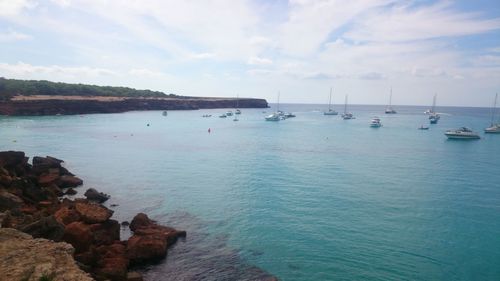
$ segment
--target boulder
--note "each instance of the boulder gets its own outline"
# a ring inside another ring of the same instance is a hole
[[[0,174],[0,185],[5,186],[3,187],[7,187],[11,185],[12,181],[12,177],[10,175],[6,174]]]
[[[143,281],[143,278],[141,274],[137,272],[133,271],[132,272],[128,272],[127,275],[127,279],[125,280],[130,281]]]
[[[20,164],[25,163],[25,154],[24,152],[16,151],[3,151],[1,152],[0,153],[0,167],[6,167],[7,169],[12,168]]]
[[[146,214],[142,213],[138,213],[133,219],[129,226],[132,231],[134,231],[140,228],[143,228],[151,225],[155,223],[154,221],[150,220]]]
[[[58,186],[62,187],[60,188],[76,187],[83,184],[83,181],[79,178],[75,176],[69,175],[64,175],[60,176],[57,182]]]
[[[110,198],[110,196],[101,192],[99,192],[95,189],[93,188],[89,188],[84,194],[84,195],[88,200],[95,201],[99,203],[102,203],[106,201]]]
[[[65,193],[65,195],[76,195],[77,193],[77,191],[71,187],[70,188],[69,187]]]
[[[94,243],[92,244],[97,245],[108,245],[120,240],[120,226],[117,220],[108,220],[102,223],[94,224],[90,225]]]
[[[15,195],[2,189],[0,189],[0,211],[3,211],[20,208],[23,203],[22,199]]]
[[[113,244],[101,246],[96,248],[99,258],[96,270],[96,274],[102,276],[111,280],[125,280],[127,276],[127,269],[129,265],[129,260],[126,254],[126,247],[122,243],[118,242]]]
[[[76,210],[80,215],[84,222],[89,223],[89,224],[105,222],[107,220],[112,216],[113,213],[114,212],[99,204],[84,202],[78,202],[74,205]]]
[[[73,222],[78,221],[81,219],[80,215],[75,209],[70,207],[71,206],[62,206],[60,209],[55,212],[54,216],[58,222],[64,225],[67,225]]]
[[[57,180],[58,181],[60,177],[59,173],[57,173],[51,172],[53,173],[47,172],[49,173],[43,173],[39,176],[38,177],[38,184],[42,186],[48,186],[52,184],[55,184]]]
[[[43,238],[51,240],[56,241],[56,242],[61,241],[64,234],[64,226],[57,221],[53,216],[47,216],[49,217],[44,217],[39,220],[27,225],[22,227],[20,230],[31,235],[35,238]]]
[[[80,253],[84,252],[88,250],[93,241],[93,238],[90,225],[83,223],[85,222],[76,221],[78,222],[73,222],[67,225],[66,225],[63,237],[63,241],[70,243],[75,249],[76,253]]]
[[[53,157],[47,156],[46,157],[34,156],[32,162],[33,166],[45,165],[50,167],[51,168],[58,168],[60,167],[62,162],[64,162],[64,161]]]

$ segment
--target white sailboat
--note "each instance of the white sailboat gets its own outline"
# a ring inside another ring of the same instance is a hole
[[[347,113],[348,96],[347,94],[345,97],[344,113],[342,114],[342,118],[345,120],[355,119],[355,118],[352,113],[348,112]]]
[[[281,117],[279,113],[279,103],[280,93],[278,93],[277,106],[277,111],[265,117],[265,120],[268,121],[280,121],[281,119]]]
[[[237,107],[239,107],[239,96],[237,95],[236,103],[235,114],[239,115],[240,113],[241,115],[241,110]],[[235,121],[237,121],[236,119]]]
[[[337,112],[331,108],[332,94],[332,88],[330,89],[330,93],[329,102],[328,111],[324,112],[324,115],[338,115],[338,112]]]
[[[390,94],[390,98],[388,107],[385,110],[385,114],[394,114],[398,113],[392,108],[392,88],[391,86]]]
[[[498,92],[495,96],[494,104],[492,110],[491,115],[491,126],[485,129],[485,133],[500,133],[500,120],[497,120],[495,124],[495,120],[496,106],[498,96]]]
[[[430,115],[429,116],[430,124],[437,124],[440,118],[440,116],[439,114],[435,112],[435,108],[436,104],[437,94],[435,94],[433,98],[433,104],[431,109],[426,112]]]

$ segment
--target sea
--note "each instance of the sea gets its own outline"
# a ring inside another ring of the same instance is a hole
[[[394,106],[399,114],[385,115],[384,106],[352,105],[348,109],[357,119],[343,120],[338,116],[324,116],[325,105],[299,104],[280,104],[280,110],[293,112],[297,117],[277,122],[265,122],[264,117],[276,108],[243,109],[237,120],[217,117],[230,109],[171,111],[165,116],[159,111],[63,116],[19,117],[0,117],[0,150],[22,150],[30,157],[50,155],[65,160],[66,167],[84,180],[84,186],[78,188],[80,197],[90,186],[111,195],[106,205],[115,211],[113,219],[130,221],[137,212],[144,212],[160,223],[187,231],[187,237],[170,248],[166,259],[152,265],[137,268],[147,280],[262,280],[274,276],[284,281],[314,280],[458,280],[500,280],[500,135],[485,135],[482,130],[491,122],[490,108],[436,107],[442,120],[431,126],[424,112],[428,107]],[[444,131],[465,125],[480,133],[481,140],[447,140]],[[380,116],[383,128],[369,128],[369,122],[375,115]],[[125,240],[130,233],[124,228],[121,235]],[[417,130],[423,124],[429,126],[429,130]],[[336,111],[343,111],[343,106],[336,106]]]

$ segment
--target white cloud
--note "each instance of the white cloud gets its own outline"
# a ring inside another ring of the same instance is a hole
[[[51,75],[68,77],[95,76],[110,75],[114,75],[117,73],[109,69],[97,68],[93,68],[84,66],[82,67],[66,67],[57,65],[45,66],[38,66],[29,64],[27,63],[19,62],[15,64],[0,63],[0,75],[6,77],[26,78],[35,79],[37,78],[40,79],[44,77],[50,77]]]
[[[129,74],[137,76],[143,76],[155,78],[158,78],[167,76],[167,74],[163,72],[150,70],[149,69],[141,68],[135,68],[128,71]]]
[[[191,54],[189,57],[192,59],[211,59],[216,57],[216,55],[215,53],[211,53],[205,52],[207,53],[199,53]]]
[[[16,16],[21,13],[24,9],[30,9],[36,7],[36,2],[29,0],[0,0],[0,17],[5,16],[7,17]]]
[[[0,42],[7,42],[20,41],[32,39],[32,36],[22,33],[11,30],[8,30],[8,31],[4,33],[0,33]]]
[[[269,65],[273,64],[273,61],[271,59],[256,57],[250,57],[247,62],[247,64],[252,65]]]

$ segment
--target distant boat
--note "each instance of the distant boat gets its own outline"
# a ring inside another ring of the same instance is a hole
[[[285,118],[291,118],[296,117],[296,115],[292,113],[288,112],[284,113],[282,116]]]
[[[389,104],[387,108],[385,110],[385,114],[394,114],[398,113],[392,108],[392,88],[391,86],[390,97]]]
[[[238,109],[239,105],[239,97],[237,94],[236,105],[235,114],[239,115],[240,113],[241,115],[241,111],[242,110]]]
[[[427,130],[430,128],[428,126],[421,125],[421,126],[417,128],[420,130]]]
[[[169,115],[168,114],[167,111],[163,111],[162,115],[165,116]]]
[[[379,117],[373,117],[370,123],[370,127],[375,128],[380,128],[382,126],[381,121]]]
[[[222,114],[218,117],[221,118],[227,118],[227,115],[226,114]]]
[[[279,103],[280,93],[278,93],[277,104],[277,111],[265,117],[265,120],[268,121],[278,121],[282,120],[282,116],[280,116]]]
[[[486,134],[487,133],[491,133],[495,134],[500,133],[500,120],[497,120],[495,124],[495,120],[496,106],[498,96],[498,92],[495,96],[494,104],[492,109],[491,116],[491,123],[490,127],[489,127],[484,130]]]
[[[338,112],[337,112],[331,108],[332,94],[332,88],[330,89],[330,93],[329,102],[328,111],[324,112],[324,115],[338,115]]]
[[[201,117],[207,118],[213,116],[209,114],[206,114]]]
[[[347,112],[348,96],[348,95],[345,96],[345,100],[344,113],[342,114],[342,118],[345,120],[355,119],[355,118],[352,113]]]
[[[433,104],[431,109],[427,111],[427,114],[429,114],[429,118],[430,124],[437,124],[440,118],[440,116],[439,114],[435,112],[435,108],[436,104],[437,94],[435,94],[433,98]]]
[[[235,116],[233,120],[234,121],[239,121],[239,120],[235,114]]]
[[[450,139],[480,139],[480,137],[477,133],[466,127],[461,127],[461,128],[454,130],[449,130],[445,132],[445,135]]]
[[[227,111],[226,114],[226,116],[233,116],[233,112],[231,111]]]

